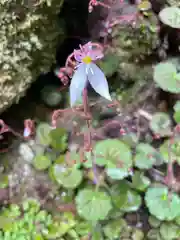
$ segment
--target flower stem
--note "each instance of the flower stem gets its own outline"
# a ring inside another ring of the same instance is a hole
[[[96,168],[95,161],[95,157],[92,150],[92,139],[91,126],[90,113],[88,101],[88,93],[87,88],[84,88],[83,93],[83,102],[84,110],[84,114],[86,117],[86,121],[88,129],[87,136],[87,142],[85,148],[86,151],[90,152],[90,156],[92,161],[92,168],[94,176],[94,183],[97,184],[98,180]]]

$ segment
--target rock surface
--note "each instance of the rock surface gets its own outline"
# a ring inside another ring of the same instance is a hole
[[[40,73],[48,71],[54,61],[56,48],[59,41],[63,40],[63,28],[62,23],[58,25],[57,16],[60,10],[64,0],[36,0],[38,1],[30,0],[17,1],[13,0],[3,0],[0,4],[0,83],[0,113],[3,111],[13,103],[18,102],[20,97],[24,96],[27,89]]]

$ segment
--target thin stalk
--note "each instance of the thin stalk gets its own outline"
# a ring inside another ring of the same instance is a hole
[[[168,153],[169,157],[168,161],[169,159],[167,166],[167,182],[168,186],[169,186],[173,187],[172,186],[175,181],[174,170],[173,168],[174,164],[171,154],[171,142],[173,142],[173,138],[171,138],[169,143],[168,144]]]
[[[84,110],[84,114],[86,117],[86,123],[88,128],[87,137],[87,144],[86,149],[90,152],[90,156],[92,160],[92,167],[94,175],[94,182],[95,184],[98,183],[98,179],[97,174],[95,162],[95,157],[92,150],[92,137],[91,126],[90,113],[88,101],[88,93],[87,88],[84,88],[83,93],[83,102]]]

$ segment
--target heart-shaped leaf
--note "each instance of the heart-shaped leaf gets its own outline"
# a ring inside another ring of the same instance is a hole
[[[163,186],[158,186],[149,188],[146,193],[145,197],[145,201],[150,213],[156,217],[157,218],[164,221],[165,220],[170,221],[174,219],[180,215],[180,199],[178,195],[174,193],[172,193],[170,194],[167,187],[162,185]]]
[[[65,167],[59,164],[54,164],[52,169],[53,175],[57,182],[61,185],[68,189],[73,189],[77,187],[81,182],[83,178],[83,174],[82,174],[81,170],[78,169],[74,167],[70,168]]]
[[[48,156],[42,155],[37,155],[33,160],[33,166],[38,170],[44,170],[48,168],[51,164],[51,162],[50,158],[46,157]]]
[[[122,181],[120,182],[122,183],[113,186],[111,190],[111,194],[113,203],[114,203],[117,208],[124,212],[128,212],[137,211],[139,208],[141,204],[141,198],[139,194],[130,188],[130,187],[126,182]]]
[[[106,171],[107,175],[113,179],[122,179],[127,176],[131,174],[130,169],[132,165],[132,158],[131,149],[127,145],[120,141],[116,139],[106,139],[108,140],[104,140],[97,143],[94,150],[94,153],[96,157],[96,163],[99,163],[99,165],[105,165],[106,167]]]
[[[63,152],[67,147],[67,145],[68,135],[66,130],[61,128],[57,128],[50,131],[49,135],[51,139],[50,144],[55,150],[59,150]]]
[[[164,136],[168,136],[171,132],[171,121],[168,115],[164,113],[160,113],[162,112],[154,114],[151,121],[150,122],[150,127],[152,131],[156,134],[158,134],[164,137]]]
[[[150,145],[145,143],[141,143],[137,145],[136,150],[136,154],[134,160],[136,168],[137,167],[141,169],[150,169],[156,162],[156,150]]]
[[[160,226],[161,222],[160,220],[155,217],[151,215],[150,216],[148,219],[148,221],[151,227],[156,228],[158,228]]]
[[[126,223],[124,219],[116,219],[118,220],[114,220],[109,223],[104,227],[103,228],[104,233],[107,238],[110,239],[119,239],[120,235],[121,232],[126,225]]]
[[[176,140],[175,138],[172,144],[170,141],[170,140],[165,141],[161,146],[160,148],[160,152],[163,158],[166,163],[170,161],[168,160],[171,160],[176,161],[180,166],[180,142],[178,137]]]
[[[175,28],[179,29],[180,27],[180,9],[177,7],[173,6],[171,7],[167,7],[161,10],[159,14],[159,17],[162,22],[167,25],[173,28]]]
[[[170,240],[179,239],[180,235],[180,231],[178,226],[176,224],[172,223],[169,223],[165,222],[167,223],[162,223],[161,227],[160,228],[160,233],[164,240]]]
[[[83,189],[85,190],[81,190],[76,197],[75,202],[76,200],[77,209],[80,216],[87,220],[92,222],[96,222],[100,220],[104,220],[112,208],[111,200],[109,196],[108,196],[106,192],[100,191],[97,192],[93,190],[89,189]]]
[[[177,71],[175,66],[170,62],[162,62],[158,64],[157,64],[154,69],[154,80],[159,86],[161,88],[165,91],[167,91],[173,93],[180,93],[180,80],[178,76],[177,78]]]

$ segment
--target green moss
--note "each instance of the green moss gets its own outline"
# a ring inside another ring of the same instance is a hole
[[[58,26],[57,15],[64,0],[40,0],[35,2],[30,0],[26,1],[5,0],[0,3],[0,64],[0,113],[11,104],[16,101],[17,102],[21,96],[23,96],[26,90],[34,79],[42,72],[47,72],[54,60],[57,43],[63,39],[63,26]]]

